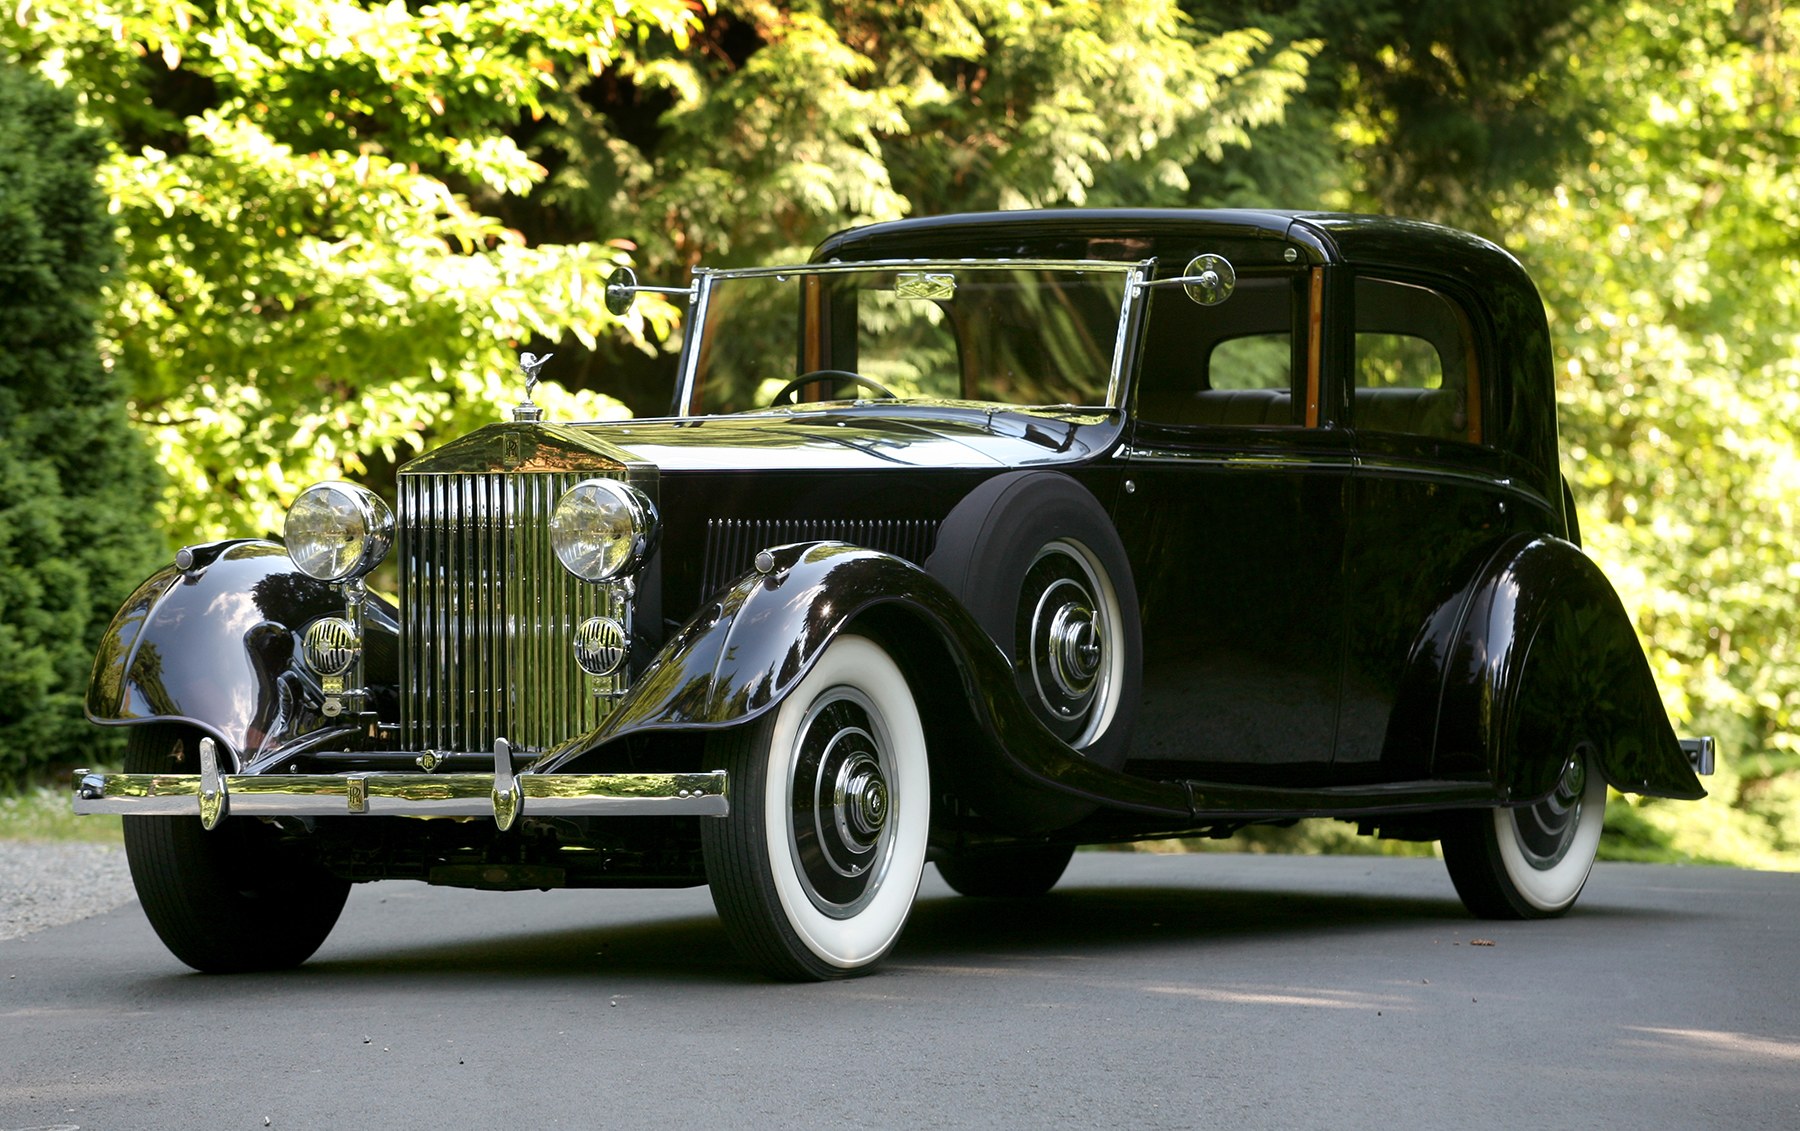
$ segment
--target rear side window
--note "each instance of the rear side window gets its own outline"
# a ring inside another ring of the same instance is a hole
[[[1198,306],[1177,287],[1154,291],[1139,376],[1137,415],[1148,422],[1186,426],[1296,426],[1304,423],[1307,391],[1304,346],[1306,276],[1291,272],[1261,274],[1243,273],[1230,299],[1214,307]]]
[[[1351,422],[1358,430],[1407,434],[1477,443],[1481,441],[1480,378],[1470,321],[1460,306],[1442,293],[1427,287],[1367,276],[1356,281],[1355,383]]]

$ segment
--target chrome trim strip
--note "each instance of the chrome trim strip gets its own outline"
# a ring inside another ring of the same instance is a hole
[[[1147,260],[1131,266],[1127,274],[1125,291],[1122,297],[1106,401],[1108,408],[1122,407],[1125,379],[1124,368],[1130,341],[1130,331],[1134,324],[1132,316],[1139,301],[1146,276],[1154,267],[1154,260]]]
[[[495,773],[432,774],[368,772],[340,775],[221,775],[217,780],[221,796],[229,798],[227,813],[234,816],[396,816],[426,818],[481,817],[500,819]],[[729,814],[727,773],[721,770],[695,773],[571,774],[517,775],[508,793],[516,802],[513,817],[675,815],[723,817]],[[79,814],[114,813],[143,816],[197,816],[206,802],[202,774],[115,774],[78,770],[74,779],[74,811]]]
[[[696,331],[705,326],[710,309],[715,271],[695,270],[696,295],[690,302],[686,323],[683,329],[683,341],[677,397],[673,406],[677,417],[690,417],[701,348]]]
[[[1512,478],[1485,476],[1462,471],[1433,463],[1402,461],[1387,457],[1372,457],[1360,453],[1357,458],[1357,474],[1386,478],[1425,479],[1442,482],[1448,481],[1515,496],[1541,507],[1553,506],[1543,495]]]
[[[1173,463],[1231,471],[1265,471],[1276,470],[1352,472],[1360,476],[1429,480],[1437,482],[1452,482],[1515,497],[1538,507],[1551,507],[1551,503],[1540,494],[1517,480],[1506,477],[1488,477],[1428,463],[1406,463],[1381,460],[1371,461],[1367,456],[1340,451],[1311,454],[1302,453],[1213,455],[1178,449],[1125,447],[1116,452],[1116,458],[1148,463]],[[1290,434],[1298,429],[1284,428]]]
[[[695,268],[694,275],[700,280],[766,277],[802,274],[831,274],[900,269],[997,269],[1044,268],[1062,270],[1090,270],[1108,273],[1127,274],[1142,267],[1144,263],[1133,261],[1056,258],[1011,258],[994,257],[959,259],[897,259],[840,261],[729,269]]]
[[[1299,470],[1322,470],[1352,472],[1358,467],[1355,458],[1343,452],[1322,452],[1315,456],[1289,454],[1277,455],[1203,455],[1187,451],[1143,448],[1121,448],[1121,456],[1129,461],[1151,463],[1173,463],[1235,471]]]

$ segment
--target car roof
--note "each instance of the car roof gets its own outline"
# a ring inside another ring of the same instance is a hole
[[[1219,250],[1220,240],[1236,244],[1246,267],[1279,262],[1340,263],[1406,268],[1429,262],[1453,272],[1459,266],[1492,275],[1524,277],[1514,257],[1486,239],[1436,224],[1388,216],[1267,209],[1224,209],[1073,208],[968,213],[904,219],[843,230],[820,243],[813,260],[856,260],[921,257],[1158,259],[1179,269],[1192,255]]]

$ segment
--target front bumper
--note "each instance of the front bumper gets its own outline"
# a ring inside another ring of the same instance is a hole
[[[514,773],[508,743],[496,742],[494,773],[425,773],[372,771],[337,774],[237,775],[221,773],[215,743],[209,737],[199,742],[200,774],[113,774],[76,770],[73,783],[75,812],[170,816],[198,815],[209,830],[226,817],[394,816],[422,818],[491,817],[503,831],[522,817],[684,815],[723,817],[729,814],[726,772],[603,774],[591,775]]]

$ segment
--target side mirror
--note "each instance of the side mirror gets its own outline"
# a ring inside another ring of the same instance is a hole
[[[634,272],[628,267],[621,266],[608,276],[605,291],[605,307],[613,316],[622,316],[627,313],[633,304],[638,290],[637,279]]]
[[[1197,256],[1188,262],[1181,276],[1138,283],[1139,289],[1150,289],[1181,286],[1188,298],[1199,305],[1212,306],[1225,302],[1235,290],[1237,279],[1235,270],[1231,263],[1222,256],[1208,253]]]
[[[1204,254],[1192,259],[1184,270],[1182,281],[1184,291],[1191,300],[1203,306],[1217,305],[1229,298],[1235,288],[1236,276],[1234,267],[1222,255]]]
[[[643,292],[671,295],[683,295],[692,300],[695,290],[691,287],[665,287],[639,285],[634,271],[628,267],[620,266],[608,276],[605,291],[605,308],[615,316],[622,316],[629,311],[635,300],[636,295]]]

